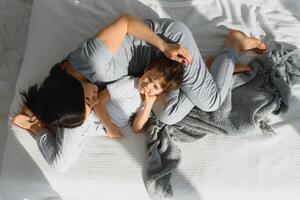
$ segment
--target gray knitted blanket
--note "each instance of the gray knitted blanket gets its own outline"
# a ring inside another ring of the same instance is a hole
[[[282,113],[287,111],[289,106],[289,99],[291,92],[291,86],[300,82],[300,52],[295,46],[284,43],[272,43],[270,50],[263,55],[255,58],[249,63],[253,70],[251,72],[235,75],[232,81],[232,85],[227,97],[221,107],[217,110],[213,112],[204,112],[195,107],[185,118],[176,124],[170,126],[162,123],[152,117],[146,131],[148,135],[147,145],[148,155],[148,162],[146,172],[146,178],[145,182],[148,193],[152,199],[170,199],[173,195],[170,180],[173,171],[176,170],[181,160],[181,152],[177,142],[192,142],[201,138],[207,134],[228,135],[233,135],[248,134],[257,129],[261,130],[263,134],[273,134],[274,132],[267,122],[270,115]]]

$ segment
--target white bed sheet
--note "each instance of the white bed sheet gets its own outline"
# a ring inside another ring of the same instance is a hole
[[[41,82],[48,73],[52,65],[63,58],[70,51],[77,47],[82,40],[90,36],[106,24],[121,14],[131,14],[141,18],[156,17],[171,17],[186,23],[193,33],[201,52],[205,56],[214,54],[222,46],[224,38],[229,28],[241,29],[248,34],[261,37],[267,42],[273,40],[289,42],[300,47],[300,2],[296,0],[250,0],[246,2],[239,0],[176,1],[124,0],[105,0],[101,1],[93,0],[34,0],[33,8],[24,59],[16,85],[16,93],[10,111],[10,118],[19,110],[20,98],[18,92],[37,82]],[[221,198],[233,200],[238,199],[255,199],[260,200],[273,199],[299,199],[300,195],[300,114],[300,87],[296,85],[293,89],[290,112],[281,116],[272,118],[272,123],[278,135],[274,136],[264,136],[257,132],[250,136],[230,137],[208,136],[201,140],[191,144],[181,144],[184,160],[178,171],[174,175],[172,181],[174,192],[174,199],[216,200]],[[119,142],[102,137],[92,137],[78,162],[66,174],[59,174],[49,168],[39,152],[35,142],[25,131],[11,126],[9,119],[8,137],[3,160],[0,183],[0,191],[4,200],[29,199],[63,199],[78,200],[85,199],[89,200],[104,199],[148,199],[142,178],[142,169],[146,161],[145,139],[144,135],[137,136],[132,134],[129,128],[125,128],[126,137]]]

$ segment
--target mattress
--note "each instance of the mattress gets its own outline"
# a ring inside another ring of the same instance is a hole
[[[128,126],[124,128],[125,137],[121,140],[113,140],[103,137],[91,137],[81,157],[68,172],[61,174],[51,169],[43,159],[34,139],[25,131],[11,125],[11,118],[20,110],[21,100],[19,92],[27,89],[30,85],[41,82],[47,75],[52,65],[78,46],[84,39],[94,34],[102,27],[122,14],[129,14],[142,18],[170,17],[184,22],[191,30],[203,56],[214,55],[222,46],[229,29],[239,29],[250,35],[261,37],[267,44],[273,40],[288,42],[300,47],[300,2],[296,0],[227,0],[186,1],[182,0],[169,1],[131,0],[50,0],[34,0],[32,8],[32,12],[24,58],[16,84],[14,97],[8,118],[8,134],[1,167],[0,188],[1,197],[6,200],[32,199],[37,200],[76,200],[149,199],[143,182],[144,170],[147,160],[144,134],[138,135],[133,134]],[[181,145],[183,161],[171,180],[175,199],[204,200],[231,199],[250,199],[265,200],[284,199],[295,200],[300,198],[300,113],[300,86],[296,86],[292,88],[291,107],[287,114],[271,117],[270,121],[277,134],[270,136],[263,135],[259,132],[243,136],[229,137],[209,135],[196,142]],[[240,57],[240,61],[247,62],[254,54],[247,54]]]

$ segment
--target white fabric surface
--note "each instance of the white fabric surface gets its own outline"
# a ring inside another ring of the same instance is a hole
[[[205,56],[214,54],[222,45],[229,28],[239,29],[251,35],[260,36],[267,42],[273,40],[289,42],[300,47],[300,2],[296,0],[222,0],[192,1],[178,0],[174,1],[128,0],[50,0],[38,0],[34,1],[25,54],[24,59],[16,85],[16,94],[10,110],[10,118],[19,110],[20,98],[18,92],[37,82],[41,82],[48,73],[53,64],[79,45],[82,40],[92,35],[103,26],[121,14],[127,13],[141,18],[156,17],[171,17],[186,23],[193,33],[201,52]],[[230,137],[208,136],[201,140],[191,144],[182,144],[183,158],[182,164],[172,180],[175,195],[174,199],[217,200],[254,199],[258,200],[277,199],[299,200],[300,192],[300,114],[300,86],[293,87],[293,96],[291,100],[291,108],[288,113],[272,119],[273,126],[278,134],[274,136],[265,136],[255,132],[250,136]],[[104,199],[148,199],[141,174],[146,161],[145,135],[133,135],[128,127],[124,129],[125,136],[120,142],[101,137],[91,137],[79,161],[66,174],[59,174],[49,168],[38,150],[36,143],[29,134],[18,128],[12,127],[9,120],[9,132],[5,149],[1,173],[0,186],[0,192],[4,200],[31,199],[50,200],[63,199],[78,200],[85,199],[89,200]],[[242,56],[246,61],[251,56]]]

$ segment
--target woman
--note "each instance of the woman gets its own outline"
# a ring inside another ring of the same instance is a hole
[[[229,34],[226,40],[224,49],[218,55],[208,71],[202,59],[192,35],[184,24],[168,19],[146,20],[142,22],[135,18],[128,16],[123,16],[118,19],[100,31],[93,37],[87,40],[76,50],[71,52],[65,61],[55,66],[41,88],[30,89],[27,94],[26,103],[37,118],[22,114],[16,116],[13,121],[17,125],[36,134],[39,147],[47,162],[53,167],[63,171],[67,170],[76,160],[85,144],[86,138],[91,132],[96,133],[99,129],[97,120],[91,111],[94,104],[98,103],[98,88],[103,88],[105,84],[116,80],[126,75],[140,76],[151,61],[155,57],[161,52],[171,59],[184,63],[189,66],[185,70],[183,82],[179,90],[167,95],[166,104],[162,111],[156,113],[160,120],[168,124],[176,123],[180,120],[195,106],[205,111],[212,111],[218,108],[225,98],[229,88],[238,52],[255,48],[264,49],[265,45],[255,38],[246,37],[242,32],[234,31]],[[43,124],[59,127],[54,138]],[[74,82],[73,90],[68,90],[68,84],[64,85],[64,81]],[[76,99],[72,91],[82,91]],[[75,84],[77,79],[81,84]],[[66,78],[69,74],[73,77]],[[70,97],[65,94],[70,93]],[[187,47],[189,51],[183,47]]]

